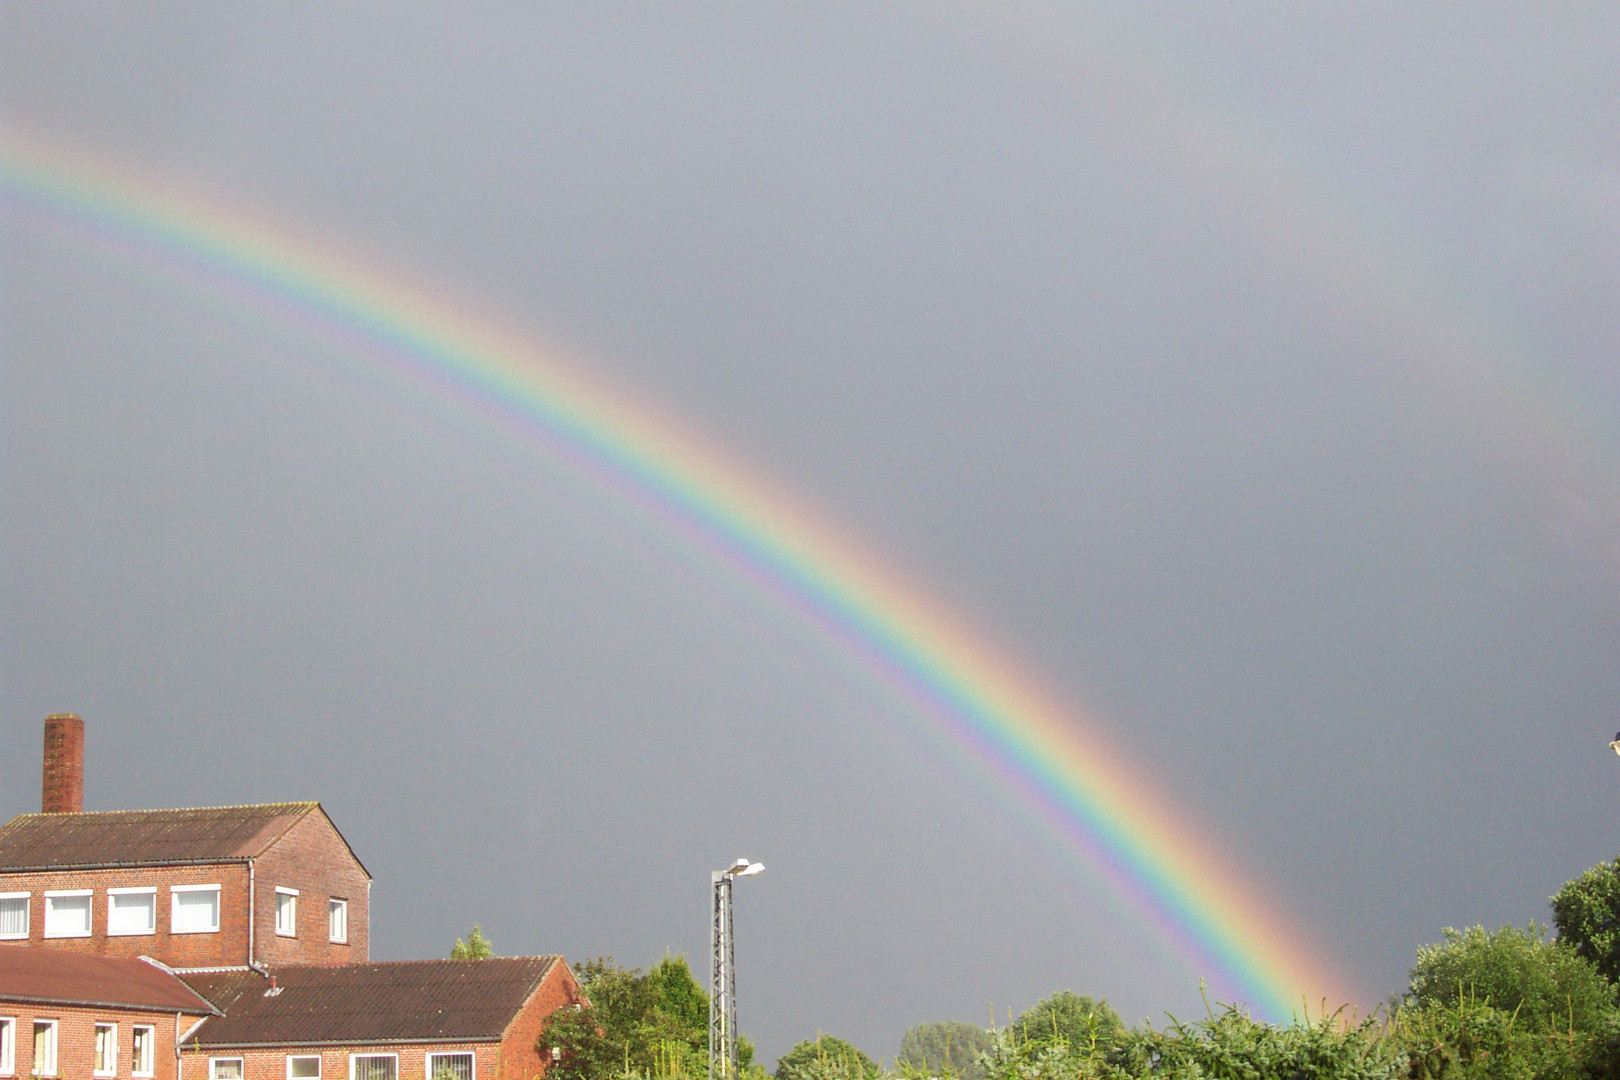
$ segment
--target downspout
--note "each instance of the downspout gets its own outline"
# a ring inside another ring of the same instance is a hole
[[[268,977],[269,970],[255,961],[256,902],[255,859],[249,858],[247,862],[249,874],[249,912],[247,968]]]

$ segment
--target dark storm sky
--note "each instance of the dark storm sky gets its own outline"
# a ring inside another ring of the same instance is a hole
[[[1620,17],[1609,5],[1231,5],[642,7],[8,4],[0,12],[0,119],[295,223],[549,340],[591,372],[709,439],[927,586],[1087,715],[1370,1002],[1401,987],[1414,950],[1448,925],[1525,923],[1570,875],[1615,853],[1620,622]],[[89,722],[89,809],[320,798],[373,872],[376,957],[438,956],[478,921],[500,949],[648,963],[670,949],[703,964],[707,871],[746,854],[771,868],[737,889],[742,1022],[768,1060],[821,1029],[889,1057],[911,1023],[1016,1010],[1059,988],[1109,997],[1130,1019],[1197,1010],[1197,971],[1167,954],[1101,885],[806,630],[613,504],[477,430],[383,393],[301,341],[9,207],[0,218],[0,557],[0,818],[37,807],[40,718],[73,709]]]

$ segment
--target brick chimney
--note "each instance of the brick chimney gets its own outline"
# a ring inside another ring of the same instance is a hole
[[[47,717],[44,724],[44,746],[41,813],[77,813],[83,811],[84,721],[76,714],[54,714]]]

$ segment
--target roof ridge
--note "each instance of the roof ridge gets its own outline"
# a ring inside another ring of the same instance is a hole
[[[509,956],[494,956],[475,959],[441,958],[422,958],[399,960],[371,960],[338,964],[301,964],[267,965],[273,972],[283,972],[291,970],[308,970],[329,971],[362,968],[420,966],[444,964],[482,963],[488,961],[563,960],[563,954],[524,954]]]
[[[161,814],[206,811],[285,808],[300,808],[306,810],[320,806],[319,800],[289,800],[275,802],[235,804],[219,806],[204,806],[86,811],[47,814],[40,812],[17,814],[8,823],[29,818],[41,818],[64,819],[73,817],[115,814]]]

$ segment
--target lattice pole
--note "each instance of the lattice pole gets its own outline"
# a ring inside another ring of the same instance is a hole
[[[730,872],[711,872],[711,952],[709,1002],[709,1080],[734,1080],[736,1069],[734,971],[734,954],[731,930],[731,893],[733,880]]]

